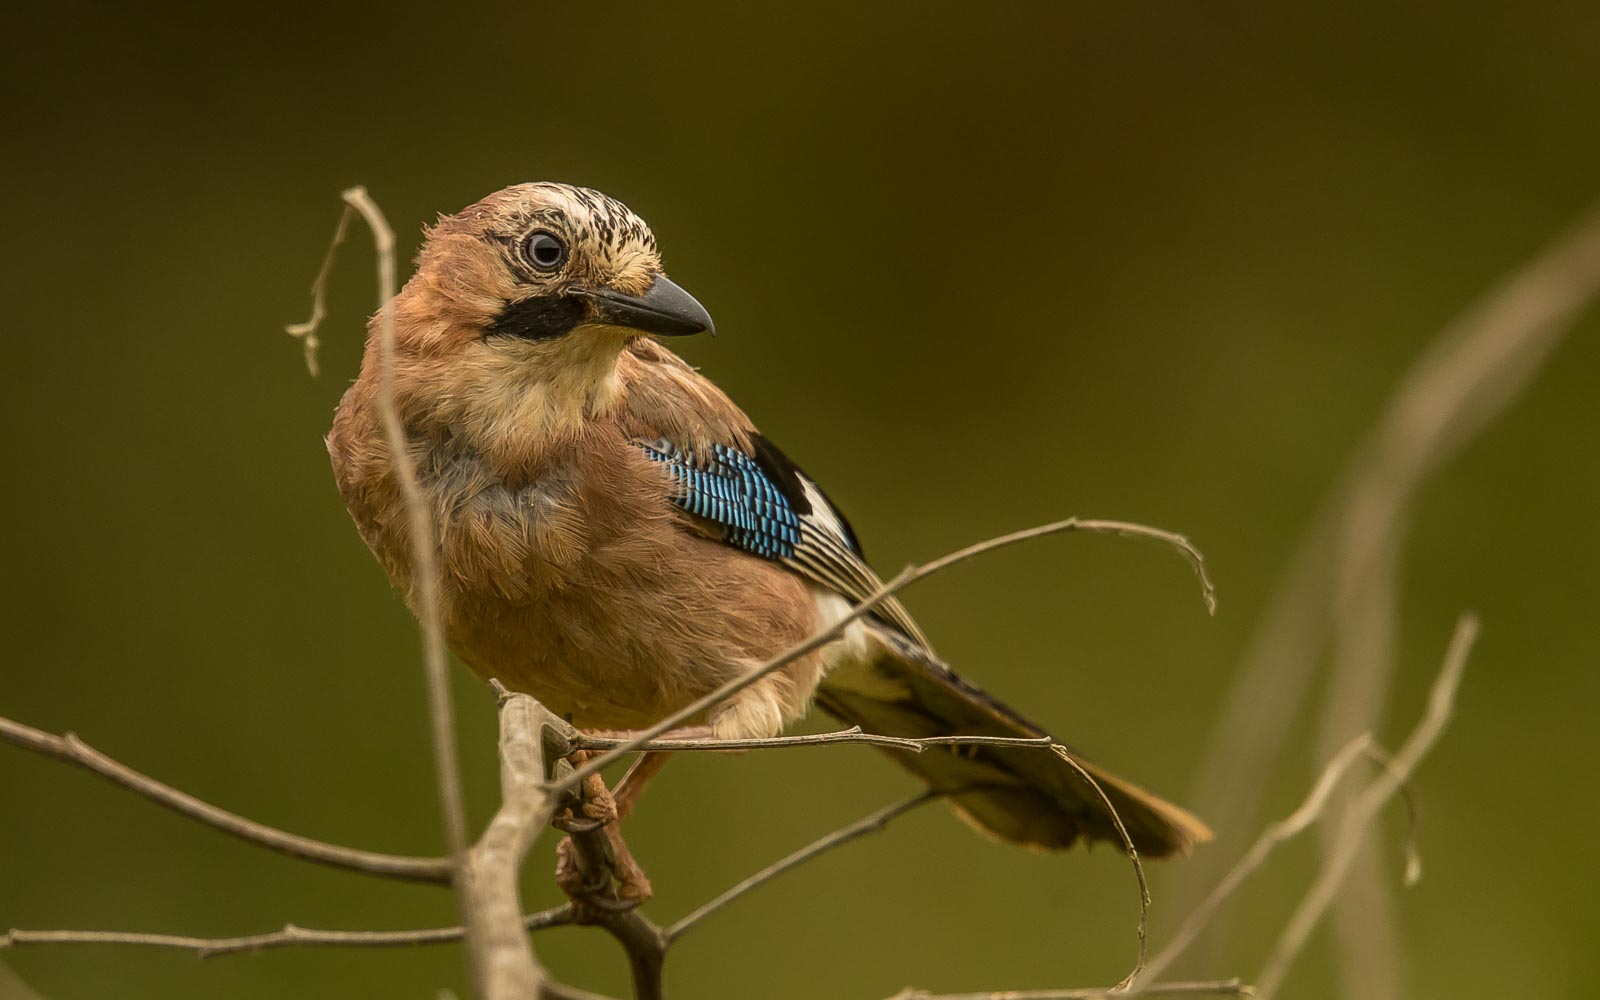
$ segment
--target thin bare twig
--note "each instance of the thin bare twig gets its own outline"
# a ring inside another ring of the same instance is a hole
[[[887,806],[856,822],[834,831],[743,880],[673,924],[665,932],[666,941],[671,943],[700,921],[747,893],[826,852],[865,835],[882,830],[894,819],[940,796],[937,792],[929,790]]]
[[[1297,723],[1325,644],[1335,642],[1330,688],[1316,748],[1324,759],[1358,732],[1378,728],[1392,670],[1400,557],[1407,541],[1415,499],[1426,482],[1499,417],[1524,391],[1600,290],[1600,208],[1591,208],[1541,252],[1503,279],[1438,335],[1410,369],[1323,502],[1294,552],[1218,717],[1194,798],[1205,813],[1229,817],[1239,828],[1252,829],[1267,775]],[[1399,980],[1387,886],[1376,864],[1361,862],[1357,884],[1343,896],[1339,932],[1347,977],[1346,992],[1371,1000],[1393,997]],[[1189,896],[1213,881],[1220,858],[1198,859],[1182,873]]]
[[[318,352],[321,343],[316,333],[326,316],[326,286],[340,246],[345,238],[349,222],[355,211],[354,207],[347,204],[342,213],[334,234],[312,285],[312,312],[305,322],[286,325],[285,332],[303,341],[305,364],[310,375],[315,378],[320,375]]]
[[[128,945],[187,951],[206,958],[294,947],[332,947],[379,948],[448,943],[461,940],[465,932],[462,926],[388,931],[358,931],[306,928],[290,923],[277,931],[232,937],[207,937],[129,932],[13,929],[0,937],[0,948],[43,945]],[[570,906],[564,905],[524,917],[523,928],[530,931],[572,924],[574,920]]]
[[[1425,715],[1382,773],[1362,792],[1339,822],[1337,836],[1320,872],[1286,926],[1257,981],[1258,995],[1267,1000],[1275,996],[1288,970],[1344,882],[1373,822],[1385,804],[1411,775],[1445,730],[1453,711],[1455,695],[1468,658],[1480,630],[1476,616],[1464,615],[1457,623],[1440,673],[1432,686]]]
[[[415,568],[412,583],[417,593],[417,614],[421,627],[438,791],[448,849],[452,857],[460,860],[468,844],[454,717],[442,623],[437,562],[437,542],[430,509],[418,485],[416,469],[396,401],[394,376],[396,337],[393,302],[396,292],[393,231],[379,208],[361,185],[343,191],[343,201],[362,216],[372,233],[377,253],[379,296],[380,385],[377,402],[397,482],[405,499]]]
[[[551,717],[544,707],[526,696],[510,696],[501,702],[501,755],[502,805],[484,835],[469,848],[443,624],[436,533],[430,508],[418,484],[416,468],[395,397],[396,337],[394,303],[396,289],[393,233],[381,211],[360,186],[344,191],[343,200],[363,217],[372,233],[377,251],[379,298],[378,325],[380,380],[377,404],[397,484],[405,500],[414,568],[411,584],[422,637],[437,787],[446,839],[455,868],[454,885],[465,931],[469,968],[478,994],[488,1000],[516,1000],[564,989],[546,978],[519,923],[518,876],[524,856],[553,813],[555,797],[546,786],[543,720]]]
[[[1050,748],[1055,741],[1051,736],[1031,737],[966,736],[961,735],[909,738],[865,733],[859,725],[845,730],[826,733],[766,738],[724,739],[680,739],[654,740],[633,746],[628,739],[595,736],[579,732],[572,739],[574,750],[606,750],[629,745],[629,752],[725,751],[858,744],[902,750],[917,753],[936,746],[985,746]]]
[[[0,719],[0,734],[21,746],[77,763],[137,789],[159,802],[258,843],[324,863],[347,863],[351,854],[363,866],[378,861],[428,861],[439,867],[431,881],[454,879],[464,915],[462,927],[386,932],[309,930],[291,925],[272,933],[213,939],[161,934],[52,930],[14,930],[0,938],[0,947],[33,944],[133,944],[195,951],[203,956],[302,945],[382,947],[465,939],[478,995],[489,1000],[522,1000],[529,997],[595,997],[547,979],[535,959],[525,930],[579,921],[571,905],[524,917],[518,897],[518,879],[523,858],[554,812],[553,798],[545,791],[546,730],[558,745],[548,757],[556,759],[570,750],[564,737],[569,727],[528,696],[507,694],[501,704],[502,805],[480,839],[467,852],[459,868],[442,859],[395,859],[311,842],[240,819],[133,773],[70,738],[55,737]]]
[[[1136,961],[1132,969],[1118,985],[1117,989],[1124,989],[1137,977],[1144,967],[1148,937],[1148,921],[1151,898],[1142,862],[1120,815],[1099,783],[1072,755],[1071,750],[1057,743],[1051,749],[1058,757],[1068,764],[1095,792],[1105,807],[1113,822],[1132,866],[1136,879],[1139,897],[1139,913],[1137,925],[1137,948]]]
[[[1334,638],[1329,687],[1315,744],[1324,755],[1359,731],[1379,728],[1392,684],[1400,619],[1401,566],[1420,491],[1430,478],[1518,398],[1600,289],[1600,210],[1598,206],[1576,231],[1567,234],[1445,330],[1410,370],[1357,458],[1338,522],[1333,598]],[[1346,992],[1368,1000],[1399,1000],[1404,995],[1401,954],[1392,884],[1374,852],[1359,852],[1348,888],[1336,905],[1335,928]],[[1328,856],[1340,836],[1329,821],[1321,829],[1323,853]]]
[[[128,767],[89,746],[72,733],[58,736],[0,717],[0,739],[52,759],[77,766],[136,793],[172,811],[246,841],[286,855],[345,870],[409,881],[449,883],[453,866],[447,858],[414,857],[358,850],[308,838],[256,822],[184,793]]]
[[[522,911],[519,896],[519,877],[524,858],[555,812],[555,798],[546,792],[547,759],[546,730],[553,727],[558,733],[564,724],[530,696],[506,693],[500,700],[500,747],[502,804],[477,842],[468,850],[458,870],[456,884],[462,905],[466,944],[479,995],[488,1000],[518,1000],[537,995],[547,979],[522,928]]]
[[[1148,963],[1143,973],[1131,982],[1129,992],[1134,995],[1147,994],[1150,989],[1140,981],[1148,982],[1157,978],[1185,951],[1210,923],[1223,904],[1243,882],[1258,870],[1276,847],[1302,832],[1321,815],[1334,789],[1351,766],[1366,753],[1373,743],[1370,735],[1364,734],[1349,743],[1327,763],[1313,787],[1299,807],[1284,819],[1269,826],[1246,853],[1184,921],[1169,943]]]
[[[1057,989],[948,994],[936,994],[908,988],[889,1000],[1110,1000],[1121,995],[1115,988]],[[1172,982],[1154,984],[1144,990],[1142,996],[1255,996],[1253,988],[1236,979],[1224,980]]]
[[[564,792],[623,756],[752,685],[781,668],[835,640],[853,622],[866,615],[890,597],[911,584],[967,560],[998,549],[1058,533],[1077,531],[1154,539],[1173,546],[1189,561],[1197,576],[1208,612],[1215,612],[1215,588],[1205,570],[1203,555],[1184,536],[1147,526],[1119,521],[1072,518],[984,540],[920,566],[911,565],[874,591],[833,624],[744,675],[734,679],[576,769],[555,785],[555,790]]]

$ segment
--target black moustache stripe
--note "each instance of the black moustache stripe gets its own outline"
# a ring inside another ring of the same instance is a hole
[[[581,301],[573,297],[556,296],[552,297],[532,297],[508,304],[488,327],[488,334],[492,336],[510,336],[532,340],[554,339],[571,331],[583,318],[586,308]]]

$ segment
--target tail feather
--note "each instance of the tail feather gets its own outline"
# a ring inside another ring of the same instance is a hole
[[[1082,839],[1121,843],[1121,838],[1101,797],[1071,765],[1046,749],[980,746],[935,747],[919,753],[891,750],[885,752],[942,794],[959,815],[984,832],[1005,841],[1040,849],[1067,849]],[[924,649],[888,629],[873,626],[872,656],[835,667],[817,691],[817,704],[834,716],[876,734],[912,737],[963,735],[1041,737],[1045,732],[953,672]],[[1205,824],[1189,812],[1113,775],[1074,753],[1073,757],[1103,790],[1141,855],[1155,858],[1183,855],[1213,836]]]

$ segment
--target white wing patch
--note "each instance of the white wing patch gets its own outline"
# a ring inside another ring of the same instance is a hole
[[[848,600],[845,607],[870,597],[883,583],[851,546],[849,531],[822,492],[807,476],[798,475],[811,511],[801,517],[801,543],[785,562]],[[925,647],[929,646],[928,640],[900,602],[892,597],[880,603],[872,614],[905,634],[908,638]]]
[[[868,627],[858,619],[846,627],[841,640],[825,647],[820,651],[824,661],[824,671],[829,686],[881,701],[897,701],[911,698],[912,692],[908,682],[875,669],[873,665],[877,659],[875,645],[877,641]],[[830,627],[848,615],[852,607],[851,602],[831,590],[813,585],[811,589],[821,628]]]
[[[841,520],[819,488],[806,476],[798,475],[811,512],[805,519],[810,520],[829,534],[841,540],[848,538],[849,534]]]

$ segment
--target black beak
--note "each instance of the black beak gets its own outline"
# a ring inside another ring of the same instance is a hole
[[[642,296],[630,296],[607,289],[584,290],[580,294],[592,302],[592,314],[587,323],[615,326],[661,336],[685,336],[706,332],[715,335],[713,321],[703,306],[688,293],[663,275],[656,278],[651,286]]]

